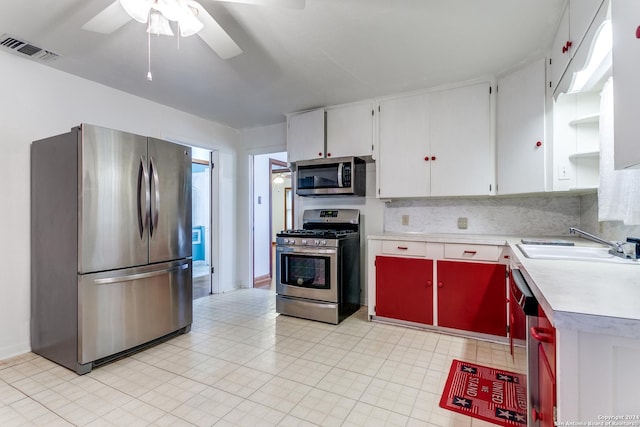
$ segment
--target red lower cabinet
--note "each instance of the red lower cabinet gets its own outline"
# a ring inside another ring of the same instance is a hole
[[[501,264],[491,264],[445,261],[437,261],[438,322],[439,326],[500,336],[506,336],[507,317],[506,312],[506,266]]]
[[[375,311],[377,316],[409,321],[425,324],[433,324],[433,260],[378,256],[376,256],[376,304]]]
[[[538,378],[538,387],[531,398],[532,404],[532,412],[531,417],[537,427],[553,427],[555,423],[556,391],[556,331],[547,318],[543,310],[539,306],[537,322],[537,325],[532,327],[530,331],[532,342],[537,343],[537,354],[538,364],[537,368]]]
[[[539,352],[538,356],[539,360],[538,382],[539,390],[539,406],[532,408],[534,421],[537,421],[539,427],[554,427],[554,416],[556,401],[556,390],[554,370],[545,354],[542,344],[539,344]]]

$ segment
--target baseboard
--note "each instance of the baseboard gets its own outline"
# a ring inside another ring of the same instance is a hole
[[[0,347],[0,361],[22,355],[31,351],[30,343],[26,342],[22,343]]]
[[[267,275],[263,275],[255,277],[253,282],[254,286],[259,286],[264,285],[271,282],[271,278],[269,274],[265,274]]]

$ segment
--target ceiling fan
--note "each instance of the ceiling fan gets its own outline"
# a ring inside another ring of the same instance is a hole
[[[241,54],[242,50],[206,10],[200,3],[192,0],[116,0],[80,27],[84,30],[106,34],[112,33],[133,19],[139,22],[149,24],[148,31],[157,34],[163,34],[174,35],[168,21],[178,22],[180,35],[184,37],[196,34],[201,37],[214,52],[224,60]],[[305,0],[212,0],[226,2],[259,5],[270,5],[300,9],[305,8]]]

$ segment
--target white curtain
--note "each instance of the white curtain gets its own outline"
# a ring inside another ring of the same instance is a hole
[[[601,92],[601,102],[599,130],[600,136],[600,181],[598,191],[598,221],[621,221],[626,225],[640,225],[640,170],[614,170],[614,141],[613,118],[613,82],[610,77]]]

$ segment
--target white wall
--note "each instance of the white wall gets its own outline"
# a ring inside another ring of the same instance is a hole
[[[30,345],[30,143],[34,140],[66,132],[83,122],[156,137],[180,141],[190,145],[220,150],[220,184],[221,213],[220,240],[233,241],[236,234],[236,148],[240,141],[240,133],[233,129],[52,69],[29,59],[25,59],[0,51],[0,91],[2,101],[0,105],[0,216],[0,257],[5,263],[0,276],[0,359],[29,351]],[[220,272],[226,283],[237,285],[234,249],[221,253]],[[140,84],[154,84],[141,79]]]
[[[269,216],[269,190],[270,186],[269,173],[269,154],[263,154],[254,156],[253,180],[254,182],[253,187],[254,251],[253,257],[254,272],[253,277],[259,277],[268,275],[270,270],[269,261],[270,257]]]
[[[238,201],[237,222],[242,225],[238,229],[237,241],[238,247],[238,256],[236,266],[239,285],[245,287],[252,287],[253,282],[252,261],[253,245],[251,227],[252,222],[251,218],[253,206],[252,184],[253,174],[253,156],[268,153],[274,153],[286,151],[286,125],[285,122],[268,126],[241,130],[242,152],[238,156]]]

